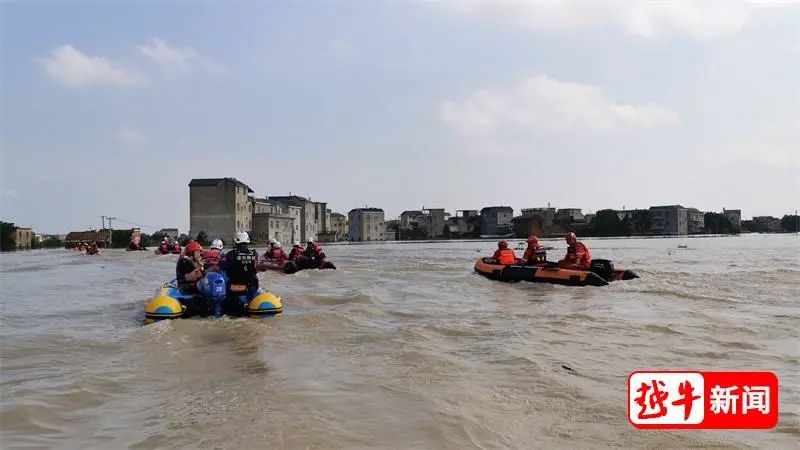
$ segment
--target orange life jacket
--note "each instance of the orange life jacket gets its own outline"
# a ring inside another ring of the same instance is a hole
[[[510,265],[515,264],[516,260],[516,255],[512,249],[499,249],[494,253],[494,258],[497,260],[498,264],[506,265]]]
[[[568,248],[567,253],[563,261],[565,263],[574,265],[587,270],[590,268],[591,258],[590,252],[586,246],[580,242],[576,242]]]

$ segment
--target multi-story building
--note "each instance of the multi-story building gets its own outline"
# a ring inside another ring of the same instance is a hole
[[[560,223],[584,222],[584,216],[580,208],[559,208],[556,213],[555,220]]]
[[[741,210],[738,209],[734,210],[730,210],[723,208],[723,213],[729,220],[733,226],[737,229],[741,229]]]
[[[688,234],[700,234],[704,232],[705,226],[705,216],[704,212],[700,211],[696,208],[687,208],[687,228]]]
[[[385,240],[385,236],[384,211],[379,208],[358,208],[350,211],[348,215],[349,241],[380,241]]]
[[[27,250],[31,249],[32,245],[33,237],[33,233],[31,228],[17,227],[15,233],[16,244],[16,248],[21,250],[23,249]]]
[[[661,235],[684,235],[688,234],[688,209],[680,205],[669,205],[667,206],[655,206],[649,208],[650,214],[650,234]]]
[[[402,236],[414,236],[414,238],[423,238],[432,239],[443,235],[446,218],[448,215],[443,208],[433,208],[429,209],[405,211],[401,214],[399,224]]]
[[[194,179],[189,183],[190,193],[190,236],[194,237],[203,230],[210,239],[220,238],[227,242],[232,242],[235,232],[239,230],[251,232],[254,206],[253,190],[242,182],[234,178],[224,178]]]
[[[446,223],[449,227],[451,236],[460,237],[473,237],[478,235],[480,223],[480,213],[476,210],[457,210],[456,215],[447,219]]]
[[[481,219],[480,234],[483,236],[506,235],[512,233],[513,208],[506,206],[492,206],[481,209],[480,214]]]
[[[419,228],[418,218],[425,216],[421,210],[408,210],[401,213],[399,226],[401,230],[413,230]]]
[[[429,239],[431,239],[442,236],[444,233],[444,229],[446,217],[445,208],[431,208],[422,210],[428,216],[428,221],[426,229]]]
[[[291,195],[289,196],[270,196],[267,200],[283,204],[287,207],[294,207],[299,209],[289,210],[289,215],[294,215],[299,219],[295,224],[296,230],[300,232],[297,234],[299,240],[304,242],[309,239],[318,240],[318,233],[327,231],[328,221],[327,203],[321,202],[314,202],[301,196]]]
[[[253,226],[253,231],[251,234],[251,241],[258,243],[265,243],[271,239],[275,239],[289,246],[296,239],[295,226],[296,217],[290,214],[289,207],[280,203],[262,199],[256,199],[254,203]]]
[[[549,207],[538,207],[536,208],[525,208],[521,210],[521,216],[516,217],[512,220],[514,232],[517,237],[526,237],[532,235],[542,236],[549,234],[556,217],[556,209]]]
[[[330,213],[329,231],[334,232],[339,239],[347,237],[348,233],[348,225],[347,218],[345,215],[335,212]]]

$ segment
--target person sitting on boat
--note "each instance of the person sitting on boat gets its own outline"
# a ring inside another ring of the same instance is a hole
[[[565,237],[568,247],[565,258],[559,261],[559,266],[563,268],[582,270],[589,270],[591,262],[591,256],[587,247],[582,243],[577,240],[575,233],[569,232]]]
[[[218,271],[221,257],[221,253],[223,246],[223,241],[220,239],[214,239],[211,244],[211,248],[203,253],[203,257],[206,271]]]
[[[508,248],[508,242],[504,240],[498,242],[498,249],[494,253],[492,258],[499,264],[504,265],[512,265],[516,263],[516,256],[513,249]]]
[[[274,260],[279,263],[281,263],[287,259],[288,257],[283,249],[281,244],[279,241],[275,241],[271,246],[271,249],[268,254],[267,257]]]
[[[243,231],[239,231],[235,233],[234,241],[235,247],[225,255],[220,264],[220,268],[226,272],[229,280],[229,292],[236,294],[244,294],[258,289],[259,285],[256,266],[258,259],[258,252],[254,249],[249,249],[250,238],[247,232]]]
[[[276,239],[273,238],[268,241],[268,246],[263,256],[266,258],[271,258],[272,253],[275,248],[275,244],[278,243]]]
[[[203,249],[201,245],[195,241],[190,241],[186,246],[184,250],[184,254],[178,259],[176,267],[176,276],[179,289],[184,293],[193,294],[198,294],[197,283],[204,275],[203,253]]]
[[[307,246],[303,253],[303,257],[307,260],[309,267],[313,267],[319,265],[321,265],[325,258],[324,252],[322,248],[319,244],[315,243],[313,239],[307,239]]]
[[[169,244],[167,238],[163,238],[161,243],[159,246],[159,252],[163,254],[165,254],[169,253],[170,249],[169,248]]]
[[[522,259],[526,261],[526,265],[534,265],[546,262],[546,251],[544,247],[539,244],[538,237],[532,234],[527,240],[528,245]]]
[[[86,254],[91,255],[97,254],[99,251],[96,243],[92,242],[93,243],[88,244],[86,248]]]
[[[294,241],[292,250],[290,251],[289,256],[289,260],[294,261],[295,261],[303,257],[304,251],[304,250],[301,246],[299,241]]]

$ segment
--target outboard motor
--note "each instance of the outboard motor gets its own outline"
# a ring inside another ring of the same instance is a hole
[[[593,259],[590,264],[590,271],[593,272],[601,277],[605,280],[608,281],[614,272],[614,266],[612,261],[603,259]]]
[[[197,284],[198,289],[205,299],[209,314],[221,318],[223,306],[227,293],[227,284],[224,274],[217,272],[210,272],[203,277]]]

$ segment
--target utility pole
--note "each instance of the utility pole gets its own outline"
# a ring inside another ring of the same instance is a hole
[[[108,238],[106,234],[106,216],[100,216],[100,220],[101,218],[103,221],[103,239],[104,237],[107,241]],[[108,242],[106,242],[106,248],[108,248]],[[108,223],[111,224],[111,222],[109,219]]]
[[[111,236],[113,233],[113,229],[111,225],[111,221],[116,219],[116,217],[108,217],[108,227],[109,231],[107,235],[106,249],[107,248],[109,248],[111,240]]]

